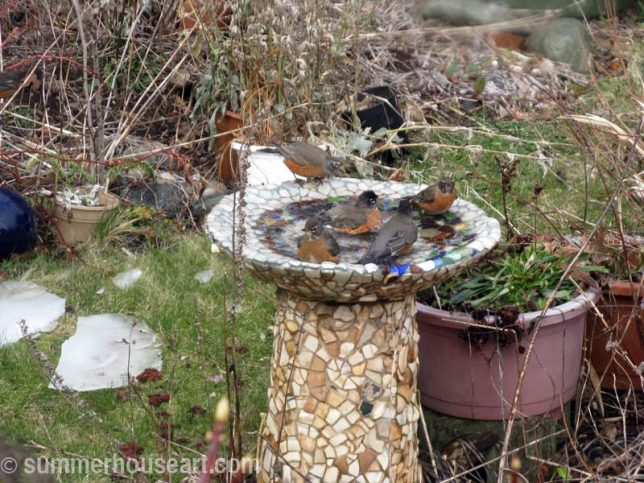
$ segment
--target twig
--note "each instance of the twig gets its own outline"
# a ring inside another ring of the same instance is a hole
[[[556,294],[560,287],[595,234],[612,205],[624,181],[623,177],[619,184],[606,204],[598,220],[596,225],[566,268],[559,281],[549,296],[531,335],[530,341],[526,350],[524,359],[518,379],[510,416],[508,420],[501,453],[502,455],[506,455],[508,450],[511,433],[517,415],[518,403],[526,373],[528,363],[533,352],[536,340],[544,315],[553,303]],[[625,162],[626,167],[629,165],[634,156],[641,129],[644,124],[644,118],[639,123],[635,139],[632,143],[632,147]],[[499,475],[496,483],[503,483],[502,478],[504,473],[506,457],[501,457],[499,465]]]

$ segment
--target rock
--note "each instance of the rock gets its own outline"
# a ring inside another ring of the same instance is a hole
[[[43,288],[29,281],[12,280],[0,281],[0,346],[18,341],[24,337],[18,322],[24,320],[30,334],[54,331],[58,324],[58,320],[65,312],[65,299],[48,292]]]
[[[421,14],[424,19],[437,19],[452,25],[460,26],[467,25],[482,25],[505,21],[512,18],[512,12],[504,5],[498,3],[488,2],[481,0],[428,0],[421,9]]]
[[[159,212],[163,212],[173,219],[177,216],[187,207],[186,200],[187,195],[181,187],[175,184],[167,183],[158,183],[153,183],[128,187],[122,196],[128,201],[136,205],[144,204],[153,208]]]
[[[570,0],[542,0],[538,1],[532,0],[506,0],[507,7],[516,9],[535,10],[558,9],[562,9],[561,15],[564,17],[588,18],[589,19],[620,11],[627,7],[635,4],[635,0],[619,0],[608,2],[604,0],[579,0],[577,3]]]
[[[616,0],[610,3],[603,0],[580,0],[576,3],[569,0],[507,0],[501,1],[479,0],[426,0],[425,4],[421,9],[421,16],[426,19],[436,19],[455,26],[472,25],[482,25],[505,21],[548,10],[560,10],[561,17],[585,18],[589,19],[618,12],[630,6],[636,6],[635,0]]]
[[[552,60],[569,64],[573,70],[583,73],[587,73],[590,59],[592,46],[589,35],[584,23],[576,19],[568,18],[554,19],[548,23],[535,28],[526,41],[526,47],[528,51],[539,53]]]
[[[204,216],[218,203],[220,199],[228,193],[227,187],[221,183],[214,181],[210,181],[202,194],[200,199],[192,204],[190,208],[193,217],[200,218]]]
[[[101,389],[122,387],[129,384],[131,375],[139,374],[146,369],[162,370],[161,345],[155,333],[142,321],[119,314],[100,314],[78,318],[75,333],[62,344],[61,353],[55,373],[62,377],[65,386],[76,391],[92,391]],[[52,379],[48,388],[62,390],[60,386]]]

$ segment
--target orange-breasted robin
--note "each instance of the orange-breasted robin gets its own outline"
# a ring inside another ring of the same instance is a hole
[[[11,97],[16,90],[18,90],[23,83],[27,86],[30,86],[33,91],[40,87],[41,82],[38,77],[37,71],[31,73],[31,69],[27,70],[16,70],[8,72],[0,72],[0,98],[6,98]]]
[[[361,193],[355,202],[338,205],[319,215],[322,221],[334,228],[337,232],[355,235],[376,231],[381,226],[381,216],[380,211],[376,205],[379,196],[372,190],[368,190]]]
[[[326,261],[335,262],[339,259],[340,252],[340,248],[333,234],[327,229],[319,218],[315,217],[307,220],[303,230],[306,234],[300,238],[297,243],[298,248],[296,254],[299,259],[306,262],[319,263]]]
[[[414,206],[419,206],[425,212],[431,214],[440,214],[446,212],[452,205],[455,199],[459,197],[455,187],[454,180],[450,177],[445,177],[434,183],[415,195],[408,198]]]
[[[404,254],[409,253],[418,236],[418,229],[412,218],[412,208],[409,200],[405,198],[400,200],[396,214],[386,223],[382,227],[379,231],[367,252],[357,263],[362,264],[374,263],[380,265],[388,264],[392,257]]]
[[[284,157],[284,162],[289,169],[295,174],[310,179],[322,179],[328,177],[336,168],[337,159],[331,156],[329,152],[317,146],[302,142],[293,142],[282,144],[274,144],[275,148],[264,148],[260,151],[267,152],[276,152]]]

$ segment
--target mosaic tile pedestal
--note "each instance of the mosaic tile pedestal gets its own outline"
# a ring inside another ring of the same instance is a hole
[[[353,199],[365,190],[373,190],[382,198],[379,203],[384,223],[392,215],[400,198],[420,191],[424,185],[336,178],[317,184],[282,183],[276,186],[248,187],[246,194],[246,243],[243,248],[244,263],[256,277],[277,285],[277,320],[271,365],[267,415],[261,425],[257,481],[267,482],[344,481],[419,483],[422,479],[418,459],[417,427],[420,411],[416,390],[418,335],[415,319],[415,293],[451,276],[487,253],[500,239],[499,223],[471,204],[458,199],[446,215],[416,216],[420,235],[411,253],[397,259],[392,267],[356,264],[369,245],[372,235],[337,235],[341,251],[338,263],[305,263],[295,258],[296,241],[307,218],[342,201]],[[233,252],[234,209],[236,205],[235,194],[224,197],[208,216],[207,229],[214,241],[229,255]]]
[[[307,476],[319,481],[420,482],[421,478],[417,457],[417,428],[419,409],[416,388],[418,334],[415,319],[415,296],[410,295],[399,301],[370,303],[334,304],[305,300],[279,289],[277,299],[277,326],[274,343],[268,413],[260,431],[261,443],[258,481],[304,481]]]

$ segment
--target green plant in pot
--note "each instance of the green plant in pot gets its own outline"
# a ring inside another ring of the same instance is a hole
[[[575,395],[582,359],[585,315],[598,293],[592,289],[579,290],[576,282],[563,276],[572,257],[553,253],[543,239],[537,241],[528,239],[511,245],[500,251],[494,259],[418,296],[419,351],[420,367],[419,385],[423,403],[431,409],[457,417],[479,419],[500,420],[509,417],[521,371],[525,368],[525,378],[517,408],[519,416],[533,416],[546,413],[556,416],[560,415],[564,405]]]
[[[241,109],[245,87],[242,83],[242,73],[243,65],[236,53],[240,28],[240,10],[243,10],[244,2],[238,2],[231,17],[232,32],[224,31],[212,25],[199,25],[192,46],[192,52],[195,63],[203,65],[201,69],[205,74],[201,79],[195,91],[191,117],[194,122],[204,118],[210,139],[208,149],[215,154],[218,178],[227,180],[237,178],[237,161],[231,149],[231,143],[239,134],[239,130],[243,125]],[[199,23],[204,21],[202,17],[196,17]]]

